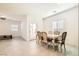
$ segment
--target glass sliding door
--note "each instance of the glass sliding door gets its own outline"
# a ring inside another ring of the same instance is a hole
[[[52,23],[52,29],[54,33],[54,34],[58,34],[63,31],[64,27],[64,21],[62,20],[54,20]]]

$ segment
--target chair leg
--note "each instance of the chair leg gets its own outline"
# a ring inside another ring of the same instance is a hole
[[[64,45],[64,52],[66,52],[65,43]],[[62,53],[62,43],[60,48],[61,50]]]
[[[60,46],[60,47],[62,53],[62,43]]]
[[[58,47],[58,52],[60,49],[59,48],[59,44]]]
[[[60,47],[59,49],[59,44],[55,43],[53,43],[53,46],[52,46],[55,51],[59,51]]]
[[[64,43],[64,53],[66,56],[66,48]]]
[[[64,45],[64,49],[66,52],[65,43]]]
[[[36,40],[36,43],[39,44],[39,40]]]
[[[38,43],[38,41],[36,40],[37,45]]]

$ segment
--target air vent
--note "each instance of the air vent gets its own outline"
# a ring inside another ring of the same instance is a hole
[[[0,20],[6,20],[6,18],[4,17],[0,17]]]

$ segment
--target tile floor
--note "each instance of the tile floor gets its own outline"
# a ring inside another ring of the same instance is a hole
[[[41,46],[35,43],[37,42],[35,40],[31,41],[26,41],[19,38],[14,38],[16,39],[8,40],[1,40],[0,43],[0,55],[9,56],[59,56],[64,55],[62,53],[54,51],[53,49],[51,50]]]
[[[10,40],[0,40],[0,56],[63,56],[63,55],[69,55],[70,56],[70,55],[79,55],[77,54],[77,51],[75,52],[75,49],[70,50],[68,49],[68,46],[66,48],[67,51],[66,51],[66,54],[64,54],[64,52],[61,53],[61,52],[54,51],[53,49],[49,49],[37,44],[36,44],[36,40],[32,40],[32,41],[26,41],[24,39],[21,38],[15,38],[11,40],[11,39]],[[70,48],[71,49],[71,48]],[[74,52],[75,52],[75,53]]]

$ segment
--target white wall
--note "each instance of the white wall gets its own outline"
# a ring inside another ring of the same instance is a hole
[[[21,36],[25,39],[27,39],[27,31],[26,33],[27,29],[27,25],[25,21],[22,21],[21,24]]]
[[[21,36],[21,28],[20,30],[21,25],[20,27],[20,22],[12,20],[3,20],[5,21],[1,21],[0,24],[0,35],[8,35],[12,34],[14,36]],[[11,31],[11,24],[17,24],[18,26],[18,31]]]
[[[65,21],[64,26],[64,31],[67,31],[68,34],[67,35],[66,43],[71,45],[74,46],[78,47],[78,7],[74,7],[74,8],[68,10],[58,14],[52,16],[45,19],[44,22],[44,29],[45,31],[49,31],[52,30],[52,26],[51,28],[52,24],[52,21],[57,19],[60,20],[64,20]]]
[[[43,25],[42,16],[39,14],[34,14],[32,15],[31,13],[30,18],[30,26],[32,24],[36,24],[36,31],[43,31]],[[32,35],[33,39],[37,38],[34,36],[34,37]],[[31,37],[31,31],[30,32],[30,39]],[[29,28],[31,29],[31,27]]]
[[[31,24],[36,24],[37,26],[37,31],[42,31],[43,29],[43,24],[42,15],[38,13],[33,14],[35,13],[29,15],[26,17],[29,17],[30,23]]]
[[[67,27],[65,28],[68,33],[67,38],[67,43],[71,44],[78,47],[78,8],[76,7],[74,8],[68,12],[67,13],[66,19],[68,20],[65,20],[66,22],[65,26]]]
[[[31,18],[27,17],[24,19],[25,20],[21,22],[21,34],[24,39],[28,41],[30,37],[29,34],[30,33],[29,30],[30,26],[29,28],[30,19]]]
[[[30,32],[31,27],[30,29],[30,24],[36,24],[37,26],[37,31],[40,30],[38,31],[42,31],[42,18],[39,16],[35,14],[36,15],[31,14],[26,16],[28,17],[23,21],[22,20],[21,27],[22,37],[28,41],[29,40],[31,40],[31,32],[30,34],[31,30]]]

